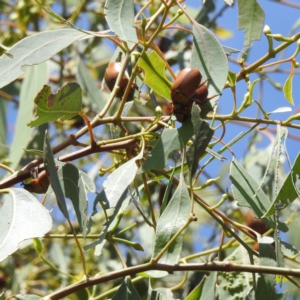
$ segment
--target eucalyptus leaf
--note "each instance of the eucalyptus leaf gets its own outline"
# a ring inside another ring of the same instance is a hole
[[[58,170],[58,176],[61,186],[63,192],[65,197],[70,199],[73,205],[81,231],[83,231],[85,227],[87,215],[87,199],[86,194],[82,180],[81,181],[79,170],[73,165],[68,163]],[[79,183],[80,180],[80,185]]]
[[[33,238],[42,237],[52,229],[52,220],[48,210],[31,194],[24,189],[15,188],[7,189],[7,193],[2,194],[2,204],[0,208],[0,262],[2,261],[19,249],[19,244],[25,240]]]
[[[119,200],[124,192],[132,182],[136,175],[138,168],[135,161],[142,159],[143,155],[143,151],[141,151],[140,154],[125,163],[118,168],[112,173],[108,177],[103,184],[103,191],[101,192],[101,196],[106,198],[109,204],[109,208],[115,208]]]
[[[51,86],[45,85],[35,98],[36,112],[37,119],[27,124],[31,127],[37,126],[47,122],[53,122],[59,119],[63,121],[71,118],[81,113],[82,97],[82,92],[79,84],[75,82],[71,82],[66,84],[58,90],[56,94],[51,94]]]
[[[129,276],[127,276],[119,288],[117,292],[112,299],[113,300],[141,300],[141,299],[138,293],[132,284]]]
[[[16,294],[18,295],[14,295],[14,298],[18,300],[37,300],[41,299],[41,297],[36,295],[28,294]]]
[[[74,42],[87,36],[86,34],[70,28],[68,29],[62,29],[42,32],[25,38],[17,43],[6,52],[6,54],[0,57],[0,63],[1,67],[0,76],[0,88],[8,84],[19,77],[24,74],[23,66],[30,66],[39,64],[49,59],[54,55]]]
[[[78,81],[83,90],[87,95],[91,102],[92,103],[96,104],[97,107],[100,112],[106,104],[107,97],[106,94],[99,89],[97,83],[96,78],[92,77],[89,71],[84,64],[82,60],[81,59],[78,65],[78,71],[77,73]]]
[[[270,205],[270,201],[265,194],[262,189],[259,189],[259,185],[241,165],[233,158],[230,168],[230,177],[232,184],[232,189],[234,197],[238,202],[239,205],[242,206],[250,207],[254,214],[256,218],[261,218],[266,212]],[[274,217],[268,217],[263,219],[269,224],[270,228],[271,227],[275,229],[276,223]],[[284,223],[280,222],[278,223],[279,229],[285,232],[289,229],[287,227]]]
[[[217,272],[212,272],[208,275],[210,276],[205,276],[202,280],[194,289],[185,299],[186,300],[201,300],[216,299],[216,288]]]
[[[179,183],[177,188],[174,193],[172,198],[160,217],[157,224],[156,230],[156,234],[154,252],[152,258],[154,258],[164,249],[166,245],[175,235],[186,223],[189,217],[190,213],[190,198],[189,193],[182,174],[181,174]],[[183,240],[183,231],[170,245],[163,254],[159,260],[160,263],[173,264],[178,262],[181,251]],[[150,271],[146,273],[155,278],[163,277],[167,275],[168,273],[164,271]]]
[[[290,171],[283,184],[279,191],[277,196],[268,209],[262,217],[272,216],[275,212],[275,205],[281,203],[287,205],[292,202],[299,196],[300,192],[300,153],[299,153],[296,158],[293,166],[291,171]]]
[[[37,66],[26,67],[25,72],[25,78],[22,83],[20,94],[20,102],[18,115],[17,120],[15,125],[15,129],[12,143],[10,147],[10,151],[9,160],[13,161],[10,168],[15,169],[18,165],[24,153],[22,147],[25,148],[27,147],[34,137],[34,133],[33,129],[26,126],[33,116],[34,104],[33,98],[34,99],[39,91],[42,87],[48,80],[48,72],[46,62]]]
[[[165,74],[165,62],[160,58],[156,52],[152,51],[150,54],[144,53],[144,55],[138,59],[138,66],[145,71],[144,83],[148,85],[154,91],[166,99],[171,100],[171,96],[170,92],[172,83],[168,80]]]
[[[272,274],[260,274],[257,282],[256,299],[270,299],[268,300],[277,299],[281,299],[282,294],[277,294],[275,289],[276,281],[276,276]],[[275,249],[272,244],[274,243],[274,239],[269,237],[260,237],[259,235],[257,239],[259,244],[259,264],[263,266],[275,267],[277,266],[276,259]]]
[[[193,130],[195,135],[195,139],[193,145],[191,145],[187,152],[187,162],[192,176],[194,175],[198,167],[199,159],[204,153],[213,135],[214,131],[210,127],[208,123],[200,118],[200,110],[198,105],[193,104],[191,115],[191,120],[193,124]]]
[[[106,14],[105,18],[111,29],[119,38],[125,41],[129,41],[133,43],[137,43],[138,42],[134,21],[134,2],[131,0],[107,0],[105,4],[106,11],[105,9]]]
[[[209,93],[209,96],[216,96],[222,93],[222,91],[227,80],[228,70],[228,62],[227,57],[222,47],[214,35],[205,27],[193,21],[193,33],[194,37],[191,58],[191,66],[201,71],[203,81],[208,79],[207,85]]]
[[[47,132],[45,133],[44,152],[44,162],[45,170],[49,179],[52,188],[55,194],[58,205],[59,208],[67,220],[71,221],[70,220],[63,191],[59,180],[53,155],[52,152]]]
[[[245,31],[244,46],[249,46],[253,40],[259,40],[263,29],[264,21],[264,12],[257,1],[258,0],[238,0],[239,20],[238,29],[244,29]]]
[[[172,128],[168,128],[164,130],[162,134],[151,153],[147,158],[145,162],[139,170],[138,173],[141,173],[151,169],[163,169],[167,163],[168,157],[171,152],[177,150],[182,149],[193,135],[193,127],[191,122],[187,120],[182,125],[179,129]]]
[[[284,96],[289,103],[293,105],[294,105],[294,102],[292,92],[292,87],[293,89],[292,83],[294,75],[294,67],[292,64],[291,71],[291,72],[288,77],[284,84],[283,88]]]

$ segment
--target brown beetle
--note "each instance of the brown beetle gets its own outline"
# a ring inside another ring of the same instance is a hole
[[[206,97],[208,97],[208,89],[206,85],[205,84],[201,84],[200,87],[197,88],[194,94],[191,99],[197,104],[199,105],[203,104],[208,100],[210,100]]]
[[[201,81],[202,77],[201,73],[197,69],[193,68],[184,68],[178,75],[176,79],[171,88],[171,97],[173,102],[175,103],[179,103],[183,104],[187,103],[189,99],[193,96]]]
[[[49,180],[47,175],[45,171],[44,171],[40,173],[37,179],[34,179],[29,183],[24,184],[24,189],[25,189],[30,192],[33,192],[39,194],[45,194],[49,186]]]
[[[105,72],[105,74],[104,78],[107,85],[110,90],[112,91],[114,87],[119,73],[120,73],[121,69],[121,63],[117,62],[113,62],[109,64]],[[119,85],[120,87],[120,89],[117,94],[117,97],[122,97],[124,93],[129,80],[127,76],[124,74],[121,80]]]

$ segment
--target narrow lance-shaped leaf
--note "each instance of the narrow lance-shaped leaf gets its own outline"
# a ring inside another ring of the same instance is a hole
[[[264,12],[256,0],[238,0],[239,16],[239,20],[238,29],[244,29],[245,31],[244,46],[249,46],[253,40],[259,40],[261,36],[262,31],[264,22]]]
[[[286,99],[290,104],[294,105],[294,102],[292,94],[292,84],[294,73],[294,64],[292,63],[291,67],[291,71],[286,81],[285,82],[283,89],[284,95]]]
[[[185,300],[201,300],[216,299],[216,288],[217,272],[212,272],[208,275],[210,276],[205,276],[202,280],[187,297]]]
[[[134,27],[134,5],[133,0],[106,0],[105,6],[106,20],[110,27],[113,32],[121,39],[125,41],[129,41],[134,43],[138,42],[136,31]]]
[[[193,126],[194,130],[195,138],[193,145],[189,149],[187,153],[187,162],[189,166],[192,177],[197,170],[199,158],[204,154],[207,147],[213,135],[214,131],[210,127],[208,123],[200,118],[200,110],[198,106],[194,104],[192,108],[191,119]]]
[[[8,189],[8,193],[2,194],[2,206],[0,206],[0,262],[19,249],[19,244],[25,240],[38,237],[42,237],[51,230],[52,224],[52,219],[47,209],[43,206],[40,203],[32,194],[23,189],[15,188]]]
[[[55,163],[50,144],[47,132],[45,133],[44,154],[44,160],[45,170],[50,182],[52,188],[55,194],[57,200],[58,206],[67,220],[70,221],[65,199],[63,192],[58,176]]]
[[[238,202],[239,206],[246,206],[251,208],[256,218],[261,218],[265,213],[270,206],[270,202],[265,194],[262,189],[260,189],[258,184],[238,162],[233,158],[230,168],[230,177],[232,184],[232,189],[234,197]],[[270,226],[275,229],[276,223],[274,217],[263,218]],[[285,232],[289,229],[287,227],[284,223],[280,222],[278,223],[279,229]]]
[[[87,201],[83,183],[79,184],[79,178],[80,180],[79,170],[72,164],[68,163],[63,166],[58,172],[58,177],[60,181],[63,192],[66,198],[70,199],[73,205],[81,231],[83,231],[85,226],[86,219]]]
[[[290,171],[283,184],[276,198],[272,204],[270,206],[267,211],[263,216],[264,217],[270,216],[271,215],[275,213],[275,205],[280,202],[287,205],[295,200],[300,194],[300,182],[299,177],[300,179],[300,153],[299,153],[295,160],[294,164],[291,171]]]
[[[171,96],[170,92],[172,83],[168,80],[165,74],[165,65],[164,61],[160,58],[156,52],[153,51],[149,54],[145,53],[138,61],[138,66],[145,71],[144,83],[146,84],[157,93],[166,99],[171,100]]]
[[[152,169],[163,169],[167,163],[168,155],[173,151],[177,150],[182,149],[193,135],[193,127],[191,121],[187,121],[178,129],[172,129],[168,128],[164,130],[160,138],[151,153],[147,158],[145,162],[140,169],[139,173]]]
[[[78,80],[82,88],[85,92],[92,103],[97,105],[98,110],[101,111],[105,105],[106,103],[106,99],[107,95],[105,93],[101,92],[97,85],[96,79],[92,77],[88,70],[82,61],[81,59],[78,66],[78,72],[77,74]]]
[[[45,85],[35,98],[36,112],[37,119],[28,123],[28,126],[37,126],[47,122],[53,122],[59,119],[63,121],[71,118],[77,115],[81,112],[82,96],[82,92],[79,84],[75,82],[71,82],[66,84],[58,90],[57,94],[52,94],[50,86]]]
[[[19,108],[17,120],[15,124],[15,129],[12,143],[10,147],[10,153],[9,160],[12,161],[11,168],[14,169],[19,165],[21,159],[24,154],[23,148],[27,148],[34,135],[38,134],[34,134],[33,129],[26,126],[28,122],[32,119],[33,115],[34,107],[34,99],[40,90],[48,81],[48,72],[46,63],[44,63],[39,65],[26,68],[25,73],[25,77],[22,83],[21,88],[20,95]],[[25,160],[22,165],[26,164]]]
[[[157,224],[156,233],[155,245],[154,249],[153,258],[155,258],[162,250],[166,245],[174,236],[186,223],[189,217],[190,211],[190,200],[189,193],[182,174],[181,173],[180,181],[176,190],[168,205],[160,217]],[[172,264],[177,263],[180,255],[183,241],[183,237],[184,233],[182,232],[170,245],[159,260],[160,263]],[[163,271],[149,271],[148,274],[153,277],[162,277],[167,275],[167,272]]]
[[[123,282],[116,293],[112,299],[113,300],[141,300],[141,299],[138,293],[134,287],[131,282],[130,277],[126,276]]]
[[[285,293],[281,294],[277,294],[275,289],[276,281],[275,275],[271,274],[260,274],[257,282],[256,299],[274,299],[278,300],[283,299],[282,297]],[[257,238],[259,245],[259,264],[262,266],[276,267],[276,257],[273,245],[274,239],[270,237],[262,237],[258,236]]]
[[[7,53],[1,56],[0,61],[1,68],[0,73],[0,88],[1,88],[24,74],[22,67],[39,64],[49,59],[54,55],[74,42],[88,35],[85,34],[74,29],[62,29],[42,32],[32,36],[24,38],[8,50]]]
[[[253,285],[253,277],[251,273],[243,272],[229,272],[223,271],[218,273],[216,289],[216,294],[218,294],[218,298],[199,298],[202,300],[207,299],[205,300],[212,299],[228,299],[232,300],[237,299],[249,299],[245,297],[251,289]],[[236,263],[240,265],[250,264],[249,254],[243,246],[240,246],[234,250],[229,256],[224,259],[224,262],[231,262]]]
[[[214,35],[208,29],[201,25],[193,21],[193,33],[194,37],[191,58],[191,67],[196,68],[201,71],[203,77],[202,81],[208,79],[207,85],[209,92],[209,96],[216,96],[220,94],[223,89],[225,84],[227,80],[228,72],[228,62],[227,57],[222,47]]]
[[[104,189],[100,194],[101,197],[107,199],[110,208],[114,208],[117,204],[122,195],[127,188],[131,183],[135,177],[138,168],[135,161],[142,159],[143,155],[144,143],[143,141],[143,148],[139,154],[118,168],[111,174],[108,177],[103,184]]]

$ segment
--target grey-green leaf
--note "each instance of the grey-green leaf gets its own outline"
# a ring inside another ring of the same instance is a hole
[[[24,38],[8,50],[7,53],[0,57],[0,63],[1,67],[0,74],[0,88],[8,84],[19,77],[24,74],[23,67],[39,64],[49,59],[54,55],[74,42],[88,35],[85,34],[74,29],[62,29],[42,32],[35,35]]]
[[[110,27],[113,32],[121,39],[125,41],[129,41],[134,43],[138,42],[136,31],[134,27],[134,4],[132,0],[107,0],[105,5],[106,9],[106,20]]]
[[[57,201],[59,209],[60,209],[67,220],[70,220],[68,212],[64,195],[58,176],[55,163],[50,144],[49,139],[47,132],[45,133],[44,152],[44,160],[45,170],[49,179],[52,188],[55,194]]]
[[[195,136],[194,144],[188,149],[187,154],[187,162],[192,176],[194,175],[198,167],[199,158],[204,154],[207,147],[213,135],[214,131],[210,127],[208,123],[200,118],[200,111],[199,106],[194,104],[192,108],[191,119]]]
[[[269,274],[260,274],[257,282],[256,299],[270,299],[268,300],[275,299],[277,300],[282,299],[282,294],[276,294],[275,288],[276,280],[275,275]],[[263,266],[276,267],[276,257],[273,245],[274,239],[269,237],[262,237],[258,236],[259,250],[259,254],[260,258],[258,263]]]
[[[82,61],[81,59],[78,66],[78,71],[77,75],[79,83],[82,89],[87,95],[91,102],[97,105],[98,110],[101,111],[105,105],[107,96],[102,92],[100,90],[97,85],[96,79],[92,77],[90,73]]]
[[[188,190],[184,180],[183,176],[181,175],[179,184],[172,197],[168,205],[160,217],[157,224],[156,233],[155,245],[154,249],[153,258],[157,256],[160,252],[172,238],[186,223],[189,217],[190,211],[190,199]],[[180,255],[183,241],[183,232],[173,242],[164,253],[159,260],[160,263],[172,264],[177,263]],[[153,271],[147,272],[150,276],[155,277],[162,277],[168,274],[167,272],[161,271]]]
[[[234,197],[238,202],[239,205],[242,206],[250,207],[254,213],[255,217],[260,218],[265,214],[270,205],[270,201],[265,194],[262,189],[259,189],[259,185],[237,161],[233,158],[230,169],[230,178],[232,182],[232,189]],[[276,228],[276,223],[274,217],[263,218],[272,228]],[[280,230],[286,232],[288,229],[285,224],[280,222],[278,225]]]
[[[138,168],[135,161],[142,159],[143,155],[143,151],[141,151],[139,155],[133,158],[118,168],[111,174],[108,177],[103,184],[104,190],[100,193],[105,196],[109,204],[109,208],[115,208],[119,200],[124,192],[131,183],[135,177]]]
[[[79,170],[73,165],[67,162],[58,172],[58,177],[65,197],[70,199],[73,205],[77,218],[81,231],[84,229],[86,220],[87,202],[86,194],[84,188],[83,184],[79,185],[79,178],[80,180]]]
[[[216,299],[216,294],[215,296],[216,290],[216,289],[217,272],[212,272],[208,275],[210,276],[205,276],[203,279],[188,296],[187,296],[185,300],[201,300]]]
[[[26,148],[32,139],[33,137],[33,129],[28,127],[27,125],[31,120],[33,116],[34,104],[34,99],[40,90],[43,86],[48,80],[48,73],[46,64],[41,64],[37,66],[27,67],[25,71],[25,78],[22,83],[20,94],[20,101],[19,110],[14,133],[12,144],[10,148],[10,153],[9,160],[12,161],[11,168],[14,169],[17,167],[24,153],[22,147]],[[1,57],[0,62],[1,64]]]
[[[145,162],[139,170],[139,173],[141,173],[151,169],[163,169],[167,163],[168,158],[169,154],[173,151],[178,150],[184,147],[193,134],[193,127],[191,121],[187,121],[178,129],[172,128],[168,128],[164,130],[160,138],[151,153],[147,158]]]
[[[228,70],[228,60],[223,48],[218,41],[214,35],[207,28],[195,22],[193,24],[193,33],[194,37],[193,46],[191,57],[191,67],[199,69],[201,72],[204,80],[208,79],[207,85],[209,92],[209,96],[215,96],[221,94],[222,91],[227,80]]]
[[[24,189],[13,188],[8,189],[8,193],[2,194],[2,204],[0,208],[0,262],[4,260],[18,249],[21,242],[27,239],[38,237],[42,237],[51,230],[52,224],[52,220],[48,210],[42,206],[38,200],[31,194]]]
[[[260,38],[264,23],[264,12],[256,0],[238,0],[239,18],[238,29],[244,29],[245,31],[244,46],[249,46],[253,40],[259,40]]]
[[[134,287],[131,282],[130,277],[125,277],[125,278],[122,284],[112,299],[113,300],[141,300],[141,299],[138,293]]]
[[[300,190],[300,153],[299,153],[295,160],[294,164],[291,171],[290,171],[283,184],[276,198],[273,203],[272,203],[263,217],[266,217],[271,215],[275,213],[275,205],[281,202],[286,205],[292,202],[299,196]]]

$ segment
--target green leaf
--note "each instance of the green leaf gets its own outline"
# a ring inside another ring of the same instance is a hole
[[[45,133],[44,152],[44,162],[45,170],[52,188],[55,194],[58,205],[59,208],[67,220],[71,221],[70,220],[63,191],[59,180],[54,159],[50,145],[50,144],[47,132]]]
[[[170,178],[166,187],[162,202],[160,210],[160,215],[162,214],[165,209],[167,205],[171,189],[173,185],[173,181],[172,179],[174,175],[175,171],[175,168],[173,168],[172,171]]]
[[[61,186],[63,192],[65,197],[70,199],[73,205],[81,231],[85,228],[87,213],[87,200],[85,191],[82,181],[80,186],[79,183],[80,178],[79,171],[73,164],[68,163],[58,170],[58,176]]]
[[[264,21],[264,12],[256,0],[238,0],[239,20],[238,29],[244,29],[245,31],[244,46],[249,46],[253,40],[259,40],[261,36],[261,33],[263,29]]]
[[[138,66],[143,69],[145,73],[144,82],[146,84],[157,93],[166,99],[171,100],[171,96],[170,92],[172,83],[168,80],[165,74],[165,65],[164,61],[160,58],[156,52],[153,51],[149,54],[145,53],[142,57],[139,58],[138,62]]]
[[[26,165],[36,158],[37,157],[43,157],[43,152],[44,138],[45,132],[48,128],[48,123],[38,126],[35,130],[33,138],[27,146],[30,149],[23,149],[25,152],[20,162],[20,165]]]
[[[37,119],[27,124],[28,126],[32,127],[40,125],[47,122],[53,122],[59,119],[63,121],[71,118],[77,115],[81,112],[82,96],[82,92],[79,84],[75,82],[71,82],[66,84],[60,88],[56,94],[52,94],[50,86],[45,85],[42,89],[37,95],[35,99],[35,103],[37,111],[36,112]]]
[[[139,295],[134,287],[131,282],[130,277],[126,276],[124,280],[117,292],[112,299],[113,300],[141,300],[140,296]]]
[[[238,206],[245,206],[251,208],[256,218],[261,218],[265,213],[270,206],[270,202],[265,194],[262,189],[259,189],[259,185],[237,161],[233,157],[230,168],[230,178],[232,182],[232,189],[234,197],[238,202]],[[275,229],[276,225],[275,219],[273,217],[263,218],[269,226]],[[279,222],[279,229],[285,232],[288,230],[287,226],[283,223]]]
[[[143,155],[143,150],[138,155],[125,163],[118,168],[112,173],[106,179],[103,184],[103,190],[100,194],[107,199],[110,208],[114,208],[117,204],[122,195],[131,183],[135,177],[138,168],[135,161],[142,159]]]
[[[174,193],[168,205],[159,219],[157,224],[156,233],[154,252],[152,258],[156,257],[177,232],[185,225],[189,217],[190,213],[190,199],[188,190],[183,177],[181,173],[180,181],[177,188]],[[183,241],[183,237],[184,233],[182,232],[171,245],[167,249],[159,260],[160,263],[173,264],[178,262],[181,251]],[[150,271],[149,274],[153,277],[162,277],[167,275],[168,273],[164,271]]]
[[[94,248],[95,248],[95,255],[100,255],[101,253],[102,248],[104,245],[107,232],[108,232],[114,228],[117,221],[116,217],[119,211],[123,211],[124,212],[129,203],[131,199],[131,196],[127,197],[126,198],[127,193],[127,189],[126,189],[121,196],[114,209],[113,213],[109,216],[108,220],[105,224],[103,229],[97,240],[94,242],[85,246],[84,245],[84,250],[88,250]],[[105,207],[108,202],[108,201],[103,193],[99,193],[96,197],[94,201],[94,207],[92,216],[94,216],[97,212],[96,207],[97,203],[101,201]]]
[[[201,25],[193,21],[193,32],[194,38],[192,51],[191,58],[191,67],[196,68],[201,71],[203,81],[208,79],[207,85],[209,92],[209,96],[215,96],[221,94],[222,91],[227,80],[228,72],[228,62],[227,57],[222,47],[214,35],[208,29]]]
[[[260,274],[257,283],[256,299],[270,299],[268,300],[277,299],[282,299],[282,294],[276,294],[275,288],[276,280],[276,276],[271,274]],[[262,266],[277,267],[276,261],[276,257],[275,250],[273,246],[274,239],[269,237],[264,237],[258,236],[259,250],[259,264]]]
[[[229,71],[228,74],[228,80],[231,87],[234,87],[236,84],[236,73],[235,73],[231,71]]]
[[[7,135],[6,137],[7,131],[6,125],[7,111],[8,102],[4,98],[0,96],[0,151],[1,154],[7,151],[4,150],[4,152],[1,148],[4,148],[5,150],[5,146],[7,141]]]
[[[275,205],[281,202],[282,203],[288,205],[288,204],[293,202],[299,195],[300,189],[299,191],[300,183],[299,179],[300,175],[300,153],[299,153],[295,160],[294,164],[291,171],[290,171],[283,184],[276,198],[267,211],[263,216],[263,217],[267,217],[273,215],[275,212]]]
[[[284,94],[284,96],[288,102],[292,105],[294,105],[294,102],[292,94],[292,88],[293,88],[292,84],[294,73],[294,68],[292,64],[291,72],[288,77],[284,84],[283,90]]]
[[[167,163],[168,157],[171,152],[177,150],[182,149],[193,135],[193,127],[191,121],[187,121],[178,129],[172,128],[168,128],[164,130],[160,138],[151,153],[147,158],[145,162],[140,169],[138,173],[141,173],[151,169],[163,169]]]
[[[136,43],[138,42],[134,21],[135,16],[134,15],[134,4],[132,0],[107,0],[105,5],[106,9],[105,11],[106,15],[105,17],[108,24],[111,29],[121,40]]]
[[[24,74],[23,66],[30,66],[39,64],[47,60],[60,51],[79,39],[87,36],[86,34],[74,29],[58,29],[60,30],[45,31],[23,39],[17,43],[7,51],[7,55],[2,55],[0,58],[1,71],[0,69],[0,88],[1,88]]]
[[[208,275],[210,276],[205,276],[203,279],[194,289],[185,299],[186,300],[201,300],[216,299],[216,288],[217,272],[212,272]]]
[[[48,210],[31,194],[24,189],[15,188],[7,189],[7,193],[2,193],[2,204],[0,208],[0,262],[19,249],[19,244],[25,240],[33,238],[42,237],[51,230],[52,224],[52,220]]]
[[[101,92],[97,85],[96,79],[92,77],[90,73],[84,64],[82,60],[81,59],[78,65],[78,71],[77,75],[78,81],[83,90],[87,95],[91,102],[97,105],[98,110],[101,111],[105,105],[106,103],[106,99],[107,97],[105,93]]]
[[[14,169],[17,167],[24,153],[22,148],[26,148],[29,144],[33,137],[33,129],[26,126],[33,116],[34,104],[33,100],[34,98],[42,87],[48,80],[47,65],[45,64],[39,64],[41,65],[26,68],[25,73],[25,78],[22,84],[20,94],[19,110],[14,133],[12,144],[10,148],[10,153],[9,160],[12,161],[11,168]]]
[[[246,299],[246,296],[251,289],[253,284],[253,277],[251,273],[243,272],[229,272],[223,271],[225,272],[218,272],[217,285],[216,287],[218,295],[218,299],[230,300],[241,299]],[[226,258],[223,260],[226,261],[236,263],[242,265],[246,264],[250,264],[249,254],[243,246],[239,246]],[[210,298],[206,298],[207,300]]]
[[[41,299],[41,297],[36,295],[30,294],[16,294],[18,295],[14,295],[14,298],[18,300],[37,300]]]
[[[193,104],[191,115],[191,120],[193,124],[193,128],[195,136],[195,139],[193,145],[191,145],[187,152],[187,161],[192,176],[194,175],[198,167],[199,160],[201,156],[205,153],[205,149],[206,149],[213,135],[214,131],[210,127],[208,123],[200,118],[200,110],[198,105]]]

